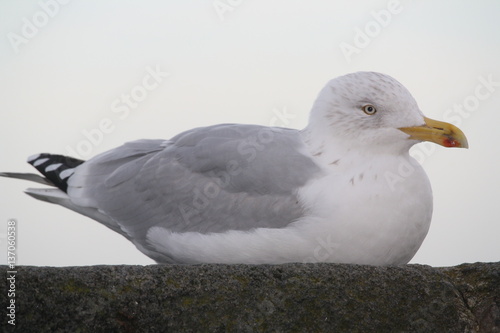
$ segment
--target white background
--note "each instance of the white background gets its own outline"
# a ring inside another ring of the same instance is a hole
[[[300,129],[306,125],[310,108],[319,90],[330,78],[361,70],[379,71],[395,77],[410,90],[427,116],[459,125],[469,138],[470,150],[448,149],[432,145],[432,152],[415,146],[434,188],[434,216],[429,234],[412,262],[442,267],[467,262],[500,260],[500,192],[498,128],[500,121],[500,2],[496,1],[271,1],[258,0],[248,1],[72,1],[62,4],[55,0],[21,1],[0,0],[0,171],[34,172],[25,161],[29,155],[41,152],[68,154],[70,150],[86,152],[85,159],[128,141],[141,138],[169,138],[182,131],[195,127],[227,122],[270,125],[276,112],[285,110],[295,117],[282,125]],[[18,265],[60,266],[106,264],[153,264],[125,239],[92,220],[60,207],[32,199],[21,191],[34,184],[8,179],[0,179],[0,248],[6,254],[6,228],[9,217],[18,220]],[[142,84],[149,66],[171,74],[126,114],[114,112],[113,104]],[[93,145],[82,132],[95,132],[104,118],[112,128],[94,137]],[[481,78],[497,82],[493,88],[479,87]],[[356,48],[355,53],[346,56],[340,46]],[[6,255],[0,255],[0,263],[6,263]],[[455,111],[460,105],[464,111],[460,114]]]

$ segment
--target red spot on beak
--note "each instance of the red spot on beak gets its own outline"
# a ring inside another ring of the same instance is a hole
[[[460,143],[459,141],[454,139],[447,138],[443,140],[443,145],[446,147],[460,147]]]

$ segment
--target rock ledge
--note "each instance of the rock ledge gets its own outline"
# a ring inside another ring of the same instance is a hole
[[[2,326],[21,332],[157,332],[165,331],[209,332],[374,332],[500,332],[500,262],[468,264],[447,268],[435,268],[418,265],[387,267],[327,264],[245,265],[198,265],[192,266],[172,265],[131,266],[47,267],[19,266],[15,278],[16,326],[8,325],[4,315]],[[9,299],[2,297],[2,308],[6,309]],[[1,266],[6,272],[8,266]]]

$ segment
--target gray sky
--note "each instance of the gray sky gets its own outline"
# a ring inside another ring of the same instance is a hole
[[[141,138],[169,138],[180,132],[194,127],[231,122],[303,128],[306,124],[310,108],[320,89],[330,78],[361,70],[379,71],[393,76],[410,90],[427,116],[459,125],[469,138],[470,150],[449,149],[425,144],[414,147],[413,153],[427,171],[434,190],[434,217],[428,236],[412,262],[437,266],[448,266],[466,262],[500,260],[500,212],[497,206],[500,195],[498,132],[500,96],[500,1],[296,1],[230,0],[189,2],[173,1],[69,1],[65,0],[17,1],[0,0],[0,107],[1,171],[34,172],[25,161],[27,156],[41,152],[68,154],[85,159],[129,141]],[[92,220],[60,207],[35,200],[21,192],[34,184],[0,178],[0,250],[6,252],[7,220],[17,219],[18,265],[60,266],[103,264],[149,264],[153,262],[122,237]],[[0,255],[0,264],[6,263],[6,255]]]

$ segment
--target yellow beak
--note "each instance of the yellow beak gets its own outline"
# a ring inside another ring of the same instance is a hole
[[[408,139],[433,142],[446,147],[451,147],[468,148],[468,144],[466,136],[460,129],[453,125],[445,122],[438,121],[424,117],[425,125],[419,126],[398,128],[398,129],[411,136]]]

